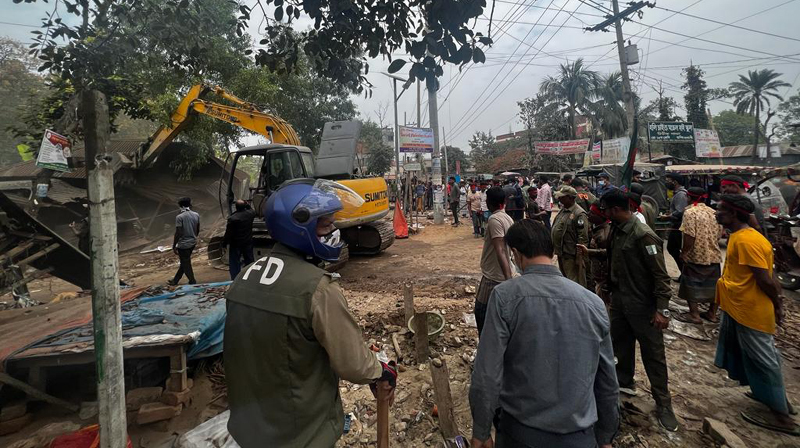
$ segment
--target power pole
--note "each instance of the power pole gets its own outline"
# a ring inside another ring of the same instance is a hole
[[[444,223],[444,216],[442,182],[441,176],[442,172],[441,163],[439,141],[438,110],[437,90],[428,88],[428,96],[430,123],[434,137],[434,148],[432,164],[432,172],[434,191],[434,224],[440,224]]]
[[[419,80],[417,80],[417,127],[420,128],[422,127],[421,116],[421,84]]]
[[[607,15],[606,20],[592,27],[584,28],[589,31],[608,31],[606,28],[612,23],[614,24],[616,33],[616,41],[623,85],[623,98],[625,102],[628,128],[628,134],[631,135],[633,128],[635,109],[633,96],[625,53],[624,40],[622,29],[622,21],[627,19],[627,17],[639,11],[646,6],[652,8],[656,4],[645,1],[638,1],[629,3],[630,6],[621,12],[619,11],[618,0],[612,0],[613,16]],[[636,143],[630,142],[633,146]]]
[[[87,165],[91,252],[92,306],[98,397],[100,436],[99,448],[123,448],[127,440],[120,296],[118,271],[117,232],[113,172],[108,160],[97,158],[106,152],[110,127],[106,97],[97,90],[83,92],[81,109],[83,113],[85,140],[85,157]]]

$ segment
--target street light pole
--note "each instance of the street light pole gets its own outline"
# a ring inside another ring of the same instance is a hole
[[[395,187],[396,191],[395,198],[395,207],[399,207],[399,201],[401,193],[400,186],[400,164],[399,141],[399,130],[397,96],[397,79],[393,77],[392,79],[393,85],[393,94],[394,116],[394,134],[393,139],[395,151],[396,164],[395,165],[396,172],[395,179]]]

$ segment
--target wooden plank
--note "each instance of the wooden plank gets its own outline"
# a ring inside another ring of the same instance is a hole
[[[16,264],[20,266],[24,266],[29,264],[34,261],[52,252],[60,247],[60,243],[54,243],[26,258],[16,263]]]
[[[9,364],[15,367],[23,368],[90,364],[95,361],[95,355],[92,348],[82,352],[62,352],[58,351],[42,352],[43,349],[56,350],[69,349],[70,345],[56,347],[49,347],[29,349],[16,355],[8,360]],[[170,357],[174,355],[176,348],[174,343],[169,345],[159,345],[132,347],[124,350],[124,358],[129,359]],[[80,343],[73,346],[78,347]]]
[[[79,411],[79,406],[60,399],[45,393],[33,387],[22,381],[18,380],[3,372],[0,372],[0,382],[1,382],[24,392],[28,395],[39,400],[47,402],[51,404],[65,408],[74,412]]]
[[[420,313],[415,313],[413,323],[414,321],[415,341],[415,348],[417,361],[418,365],[427,362],[429,357],[429,347],[427,313],[424,312]]]
[[[186,352],[184,346],[180,345],[173,353],[170,357],[170,378],[171,378],[169,391],[180,392],[188,389],[187,369]]]
[[[459,435],[450,388],[448,369],[444,358],[436,358],[431,360],[429,365],[433,382],[434,397],[438,410],[439,425],[443,436],[447,439],[453,438]]]
[[[414,314],[413,286],[412,284],[404,284],[404,303],[405,319],[404,323],[407,324]]]
[[[4,254],[0,255],[0,263],[8,261],[13,261],[13,257],[14,258],[29,249],[34,246],[35,242],[33,241],[28,241],[11,249]]]

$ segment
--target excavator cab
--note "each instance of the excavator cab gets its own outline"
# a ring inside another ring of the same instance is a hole
[[[247,147],[234,151],[229,177],[226,198],[228,214],[233,213],[234,203],[237,199],[243,199],[251,203],[259,219],[263,219],[263,208],[268,197],[283,183],[292,179],[314,177],[314,160],[312,151],[306,147],[268,144]],[[254,176],[254,186],[249,188],[249,197],[241,198],[236,198],[231,186],[235,184],[233,177],[236,169],[242,169]],[[258,172],[253,172],[256,168]]]

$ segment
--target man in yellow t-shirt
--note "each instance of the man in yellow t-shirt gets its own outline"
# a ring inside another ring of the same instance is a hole
[[[717,221],[731,231],[724,270],[716,288],[716,300],[722,311],[719,338],[714,365],[726,369],[730,378],[750,387],[752,392],[746,395],[768,406],[775,418],[769,419],[743,412],[742,416],[746,421],[771,430],[800,436],[800,429],[789,415],[794,413],[787,399],[781,368],[781,357],[775,346],[774,336],[776,325],[780,325],[783,317],[783,306],[780,286],[773,276],[773,256],[771,244],[757,231],[747,224],[755,205],[747,198],[740,195],[722,195],[717,212]]]

